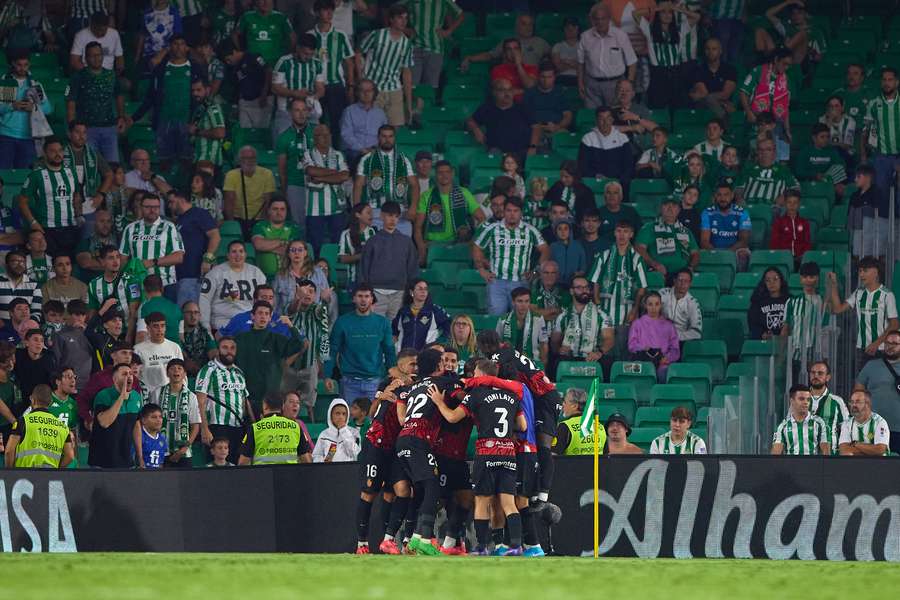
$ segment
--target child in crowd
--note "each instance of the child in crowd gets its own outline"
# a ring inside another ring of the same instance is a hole
[[[53,334],[57,333],[63,328],[64,322],[65,306],[59,300],[49,300],[44,303],[43,307],[44,321],[41,326],[41,330],[44,336],[46,344],[50,347],[52,343]]]
[[[690,184],[685,187],[681,196],[681,209],[678,216],[678,221],[691,231],[697,241],[700,239],[701,227],[701,217],[700,210],[697,206],[700,196],[700,189],[696,185]]]
[[[212,440],[210,448],[213,460],[206,465],[206,467],[214,468],[223,467],[233,467],[235,465],[227,460],[230,448],[230,443],[228,438],[224,437],[217,437]]]
[[[563,218],[554,222],[553,227],[557,239],[550,244],[551,255],[553,260],[558,264],[559,272],[559,284],[569,286],[572,280],[576,275],[583,276],[587,270],[586,257],[583,245],[574,241],[573,236],[574,221],[570,218]]]
[[[351,404],[349,413],[351,418],[350,427],[357,429],[360,441],[365,436],[371,424],[371,420],[368,416],[369,410],[371,406],[371,399],[364,397],[358,397]]]
[[[507,176],[515,181],[514,195],[520,198],[524,198],[526,194],[526,189],[524,180],[520,173],[521,167],[518,160],[515,155],[511,153],[503,154],[501,165],[501,171],[500,175]]]
[[[328,426],[319,436],[312,454],[313,462],[342,462],[355,461],[360,449],[358,432],[355,428],[348,426],[349,408],[346,401],[341,398],[335,398],[331,403],[327,415]]]
[[[530,179],[529,186],[530,193],[525,200],[525,220],[532,225],[540,230],[549,224],[548,217],[548,202],[546,197],[548,190],[548,183],[546,177],[534,177]]]
[[[149,403],[144,405],[139,414],[139,421],[135,423],[134,434],[134,440],[136,461],[138,469],[157,469],[162,468],[168,453],[168,443],[165,435],[162,431],[163,420],[162,409],[158,404]]]
[[[801,260],[804,253],[811,249],[811,243],[810,224],[808,220],[799,216],[800,200],[800,193],[795,190],[787,190],[785,194],[785,214],[775,219],[772,225],[770,248],[774,250],[791,250],[795,260],[795,266],[799,266]]]
[[[671,183],[683,160],[681,156],[668,147],[668,130],[663,127],[658,127],[652,131],[653,147],[645,151],[638,160],[636,167],[636,173],[638,177],[665,178]]]

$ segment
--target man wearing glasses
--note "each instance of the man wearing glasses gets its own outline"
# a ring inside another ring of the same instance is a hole
[[[253,226],[262,216],[271,196],[275,190],[275,180],[272,171],[257,164],[257,152],[255,148],[248,145],[239,149],[239,167],[231,170],[226,174],[223,187],[224,215],[226,220],[237,219],[241,224],[243,239],[250,239]]]
[[[829,386],[831,379],[830,365],[824,359],[811,363],[808,372],[811,405],[810,411],[824,420],[828,428],[827,432],[832,454],[838,454],[838,442],[842,423],[850,417],[845,401],[840,397],[830,391]]]
[[[900,422],[900,332],[895,330],[886,334],[884,344],[884,357],[880,360],[869,360],[857,377],[853,391],[867,391],[872,397],[872,409],[889,423],[895,426]],[[891,431],[891,452],[900,452],[900,431]]]
[[[150,274],[156,274],[161,277],[164,288],[164,296],[175,303],[177,298],[175,267],[183,262],[185,252],[182,238],[174,223],[161,218],[161,199],[154,195],[145,195],[141,201],[140,207],[141,219],[130,224],[124,230],[119,250],[122,255],[123,264],[127,264],[131,257],[139,258]]]
[[[131,154],[131,165],[133,169],[127,172],[125,178],[125,187],[135,190],[142,190],[163,197],[172,190],[172,186],[168,184],[164,178],[152,171],[150,157],[149,153],[145,150],[141,149],[135,149]]]

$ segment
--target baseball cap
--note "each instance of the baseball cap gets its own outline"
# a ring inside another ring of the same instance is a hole
[[[420,160],[433,160],[433,156],[431,152],[420,150],[415,154],[414,161],[417,162]]]
[[[617,422],[623,425],[626,429],[626,432],[629,436],[632,430],[627,421],[626,417],[622,414],[617,412],[609,415],[604,426],[608,428],[611,423]]]
[[[664,196],[661,201],[661,205],[663,205],[669,203],[680,204],[680,200],[674,196]]]

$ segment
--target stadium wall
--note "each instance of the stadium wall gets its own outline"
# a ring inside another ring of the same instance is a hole
[[[827,459],[796,457],[638,457],[605,458],[601,463],[601,550],[606,556],[679,557],[795,558],[841,560],[900,560],[900,464],[894,459]],[[4,551],[303,552],[349,552],[355,545],[354,511],[358,496],[357,465],[345,464],[149,472],[121,471],[4,471],[0,477],[0,542]],[[557,461],[556,485],[551,498],[565,512],[562,521],[552,529],[556,551],[570,555],[590,554],[592,525],[592,458],[571,456]],[[381,531],[372,531],[373,540],[380,539]],[[378,521],[378,506],[373,513],[373,524]]]

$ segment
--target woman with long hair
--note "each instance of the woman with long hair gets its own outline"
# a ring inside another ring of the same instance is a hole
[[[204,171],[196,171],[191,180],[191,201],[193,205],[208,211],[216,223],[220,224],[224,221],[222,192],[215,185],[213,176]]]
[[[655,291],[649,291],[642,300],[642,310],[644,314],[633,322],[629,331],[628,348],[635,359],[653,362],[657,368],[657,374],[659,382],[665,382],[668,365],[680,360],[680,348],[677,330],[672,322],[667,319],[663,313],[661,295]]]
[[[430,294],[428,284],[424,279],[416,278],[409,283],[404,299],[403,305],[392,321],[392,330],[397,351],[407,348],[413,348],[420,351],[428,344],[436,341],[450,332],[450,317],[444,309],[433,303]]]
[[[709,175],[707,171],[706,164],[702,156],[697,151],[690,151],[680,171],[673,181],[673,194],[679,197],[681,197],[688,186],[695,186],[699,191],[699,198],[702,208],[709,205],[714,192],[715,183]]]
[[[645,8],[634,11],[634,17],[648,42],[648,51],[650,63],[650,81],[647,104],[650,109],[664,108],[677,105],[681,100],[684,87],[681,77],[683,66],[688,60],[687,48],[690,38],[697,36],[697,23],[701,16],[681,5],[676,5],[671,2],[662,2],[655,9]]]
[[[784,323],[786,312],[786,305],[789,298],[789,286],[783,274],[778,268],[768,267],[751,295],[748,317],[749,330],[751,339],[769,339],[780,334]]]
[[[272,282],[276,297],[276,305],[275,309],[278,314],[290,316],[296,312],[299,299],[296,294],[298,284],[301,280],[310,279],[316,286],[316,302],[322,301],[330,305],[334,295],[326,277],[320,268],[315,267],[310,251],[310,246],[303,240],[294,240],[287,245],[281,261],[281,267]]]
[[[348,227],[341,234],[339,239],[338,262],[348,265],[348,282],[351,286],[356,283],[356,265],[360,262],[364,243],[374,235],[376,231],[372,225],[373,219],[372,207],[367,203],[360,203],[353,206],[350,212]]]
[[[474,322],[468,315],[463,314],[455,316],[450,325],[449,332],[447,340],[444,344],[446,348],[455,350],[458,356],[459,362],[458,372],[462,375],[466,361],[476,354],[476,338]]]

